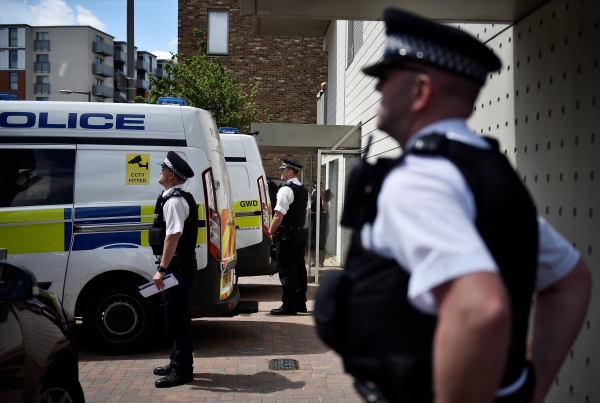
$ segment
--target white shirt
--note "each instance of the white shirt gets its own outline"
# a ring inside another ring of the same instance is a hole
[[[284,185],[278,190],[277,195],[277,201],[276,205],[275,210],[281,212],[284,216],[289,209],[290,204],[292,204],[294,200],[294,194],[292,188]],[[293,178],[286,181],[286,185],[293,183],[297,185],[302,186],[302,185],[297,178]],[[311,209],[310,197],[307,203],[307,209]]]
[[[408,299],[416,308],[425,313],[435,314],[438,310],[431,290],[448,281],[476,272],[499,272],[497,265],[475,227],[476,207],[473,194],[458,168],[444,157],[416,156],[411,154],[385,178],[377,203],[377,216],[372,226],[364,226],[360,237],[364,246],[385,257],[394,259],[411,274],[409,282]],[[538,216],[539,236],[539,250],[536,283],[536,291],[542,290],[564,277],[575,265],[581,256],[548,222]],[[422,129],[413,136],[406,145],[406,149],[411,148],[417,138],[433,133],[445,134],[448,138],[482,148],[490,148],[486,141],[469,130],[461,118],[437,122]]]
[[[186,200],[182,197],[171,197],[163,204],[163,213],[166,225],[166,235],[171,235],[183,232],[185,218],[186,220],[189,215],[189,206]],[[168,195],[172,194],[175,188],[182,189],[178,186],[171,188],[163,193],[163,197],[167,197]]]

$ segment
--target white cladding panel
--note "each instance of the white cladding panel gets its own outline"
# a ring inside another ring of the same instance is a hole
[[[1,50],[0,51],[0,70],[7,70],[9,66],[9,50],[3,49]]]
[[[22,48],[25,47],[25,35],[26,37],[25,28],[23,27],[17,29],[18,36],[17,43],[18,47]]]
[[[533,195],[540,213],[574,244],[591,267],[596,285],[600,279],[600,226],[598,220],[600,193],[597,175],[600,171],[600,161],[597,156],[600,131],[600,107],[597,100],[600,95],[600,69],[597,62],[600,57],[600,1],[553,1],[514,26],[514,59],[516,64],[514,72],[515,118],[518,122],[515,128],[517,167]],[[586,322],[574,347],[557,378],[546,403],[581,402],[600,402],[600,352],[598,348],[600,317],[600,290],[595,287]]]
[[[8,43],[9,33],[9,28],[0,28],[0,47],[8,47],[9,41]]]
[[[19,49],[18,52],[18,68],[19,70],[23,70],[25,69],[26,61],[26,50],[22,49]]]

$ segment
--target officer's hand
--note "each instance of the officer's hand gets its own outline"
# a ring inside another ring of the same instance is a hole
[[[163,290],[165,287],[163,281],[163,279],[166,273],[158,272],[156,272],[155,276],[154,274],[153,280],[156,286],[159,290]]]

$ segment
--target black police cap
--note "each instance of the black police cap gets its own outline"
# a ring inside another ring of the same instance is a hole
[[[296,170],[301,170],[304,166],[297,161],[291,159],[285,158],[283,159],[282,160],[282,165],[278,168],[281,169],[290,168]]]
[[[172,151],[169,151],[166,158],[163,162],[159,163],[160,166],[166,167],[170,170],[176,175],[182,179],[185,180],[194,176],[194,172],[187,162],[176,153]]]
[[[386,41],[382,61],[363,69],[363,73],[380,78],[388,68],[400,67],[405,61],[414,61],[436,67],[465,77],[483,85],[488,73],[499,70],[501,66],[501,61],[493,52],[477,39],[461,30],[434,22],[413,14],[397,9],[389,8],[384,11],[383,18],[386,24]]]

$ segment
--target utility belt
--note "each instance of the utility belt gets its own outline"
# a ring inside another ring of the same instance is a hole
[[[299,231],[305,229],[302,227],[294,227],[282,226],[280,225],[277,230],[278,236],[278,240],[285,241],[294,238],[298,235]]]
[[[195,264],[193,265],[189,264],[196,261],[196,255],[187,255],[175,254],[172,259],[167,269],[167,273],[180,272],[190,270],[197,270],[197,266]],[[155,263],[160,265],[160,258]]]
[[[520,377],[510,385],[498,389],[496,393],[495,403],[528,403],[532,400],[535,384],[535,374],[534,369],[531,363],[527,362]],[[355,379],[354,384],[355,388],[365,401],[376,403],[390,403],[390,401],[381,391],[376,384],[370,381],[363,381]]]

